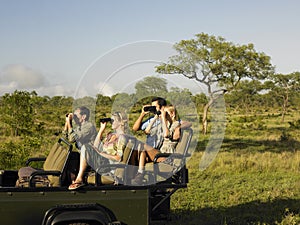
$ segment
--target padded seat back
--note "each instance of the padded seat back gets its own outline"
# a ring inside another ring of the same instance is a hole
[[[135,138],[130,136],[126,136],[127,140],[127,143],[125,148],[123,151],[123,156],[121,161],[120,164],[124,164],[124,167],[116,168],[115,173],[114,175],[119,179],[120,179],[123,181],[128,179],[128,177],[132,175],[132,167],[128,167],[128,165],[132,165],[133,159],[132,155],[134,154],[134,150],[136,145],[136,140]]]
[[[120,163],[116,164],[110,164],[100,165],[97,169],[95,173],[95,171],[89,174],[87,180],[89,184],[97,185],[106,184],[112,184],[116,182],[116,180],[123,182],[125,184],[128,180],[132,178],[135,173],[134,169],[136,168],[133,166],[138,164],[135,160],[137,152],[136,150],[137,142],[136,138],[132,136],[126,135],[126,145],[123,151],[123,155]],[[107,174],[103,174],[102,170],[103,171],[106,171],[107,169],[114,170],[114,174],[112,175],[111,173]]]
[[[164,181],[171,177],[179,171],[185,166],[186,162],[186,158],[189,156],[188,151],[191,140],[193,134],[193,130],[191,128],[181,129],[181,136],[179,141],[173,154],[169,154],[169,157],[164,161],[159,163],[155,163],[151,162],[150,163],[146,163],[145,168],[145,170],[149,177],[149,182],[151,178],[155,184],[157,182]]]
[[[67,179],[67,169],[69,158],[71,154],[72,150],[72,145],[65,140],[61,138],[53,145],[48,155],[43,164],[43,168],[39,169],[33,168],[29,166],[21,168],[18,173],[19,174],[19,178],[17,182],[17,186],[22,187],[28,187],[32,185],[39,186],[52,186],[56,187],[66,183],[65,179]],[[36,161],[40,161],[39,158],[33,158],[28,162]],[[32,183],[30,185],[30,179]]]
[[[46,171],[57,171],[61,172],[62,176],[66,176],[65,171],[67,163],[68,160],[67,160],[71,152],[70,150],[65,143],[61,143],[61,141],[60,141],[56,143],[55,143],[51,149],[43,165],[43,170]],[[60,181],[61,177],[56,176],[48,175],[48,177],[51,186],[60,186]]]
[[[66,162],[66,159],[69,153],[68,149],[60,143],[59,144],[58,142],[54,144],[49,153],[43,165],[43,169],[46,170],[55,170],[63,172],[62,171],[62,170]]]
[[[175,153],[178,154],[179,157],[174,157],[173,164],[173,166],[179,170],[184,166],[186,162],[186,158],[188,157],[188,151],[189,147],[193,132],[192,133],[192,129],[188,128],[190,129],[186,129],[182,130],[182,132],[180,140],[176,147]]]

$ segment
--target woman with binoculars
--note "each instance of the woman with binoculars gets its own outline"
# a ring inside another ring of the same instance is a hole
[[[116,112],[112,114],[111,118],[107,118],[103,120],[100,120],[100,128],[93,145],[85,145],[81,148],[80,165],[78,174],[76,178],[73,182],[69,187],[69,190],[74,190],[79,188],[85,185],[83,178],[88,165],[94,168],[99,166],[104,159],[108,159],[109,163],[117,163],[121,161],[124,149],[126,145],[126,139],[124,135],[126,130],[128,126],[127,118],[125,114],[120,112]],[[115,132],[109,132],[104,138],[104,133],[106,126],[108,122],[112,122],[112,128]]]

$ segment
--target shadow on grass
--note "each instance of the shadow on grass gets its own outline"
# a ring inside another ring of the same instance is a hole
[[[295,214],[299,215],[300,211],[300,200],[290,199],[278,199],[266,203],[255,201],[244,204],[239,205],[230,207],[216,208],[204,208],[197,211],[191,211],[187,210],[178,212],[171,213],[171,221],[164,224],[187,225],[244,225],[255,224],[259,225],[266,224],[270,225],[276,224],[276,222],[280,223],[287,215]]]
[[[240,150],[251,151],[270,152],[279,153],[284,151],[293,152],[300,148],[300,142],[296,140],[292,139],[280,141],[263,140],[259,141],[254,141],[250,139],[224,139],[222,146],[223,151],[233,151]]]
[[[221,148],[223,152],[224,151],[230,152],[233,151],[255,152],[271,152],[278,153],[286,151],[289,152],[295,152],[295,151],[300,149],[300,142],[294,139],[285,140],[281,141],[269,140],[260,140],[260,141],[249,139],[233,139],[225,138],[223,141]],[[204,151],[207,144],[207,141],[202,141],[198,142],[197,147],[196,146],[197,151]]]

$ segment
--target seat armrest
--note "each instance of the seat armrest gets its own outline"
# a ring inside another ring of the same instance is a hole
[[[60,176],[61,174],[61,172],[59,171],[47,171],[39,170],[41,171],[36,171],[32,173],[29,179],[29,187],[34,187],[34,178],[37,176],[48,176],[46,175]]]
[[[181,159],[183,156],[183,154],[178,153],[174,153],[170,155],[170,159],[171,158]]]
[[[97,173],[101,173],[103,171],[101,170],[108,169],[114,169],[121,168],[125,168],[129,165],[127,165],[123,163],[118,163],[120,164],[111,164],[103,165],[99,167],[95,170]]]
[[[164,158],[168,157],[172,155],[171,153],[159,153],[155,155],[153,162],[154,164],[158,162],[156,161],[160,158]]]
[[[157,163],[158,158],[166,157],[170,157],[172,160],[172,158],[175,159],[180,159],[184,156],[182,154],[178,153],[158,153],[155,157],[154,159],[154,163]],[[190,157],[190,154],[186,154],[185,158],[186,157]]]
[[[26,161],[25,165],[28,166],[30,166],[28,165],[32,162],[45,161],[46,159],[46,157],[40,157],[38,158],[30,158]]]

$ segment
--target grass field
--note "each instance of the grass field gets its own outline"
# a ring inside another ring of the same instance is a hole
[[[300,224],[300,115],[297,110],[287,115],[285,122],[281,122],[281,116],[275,113],[254,115],[227,115],[227,122],[225,136],[219,152],[213,162],[204,170],[199,170],[199,164],[210,137],[201,135],[193,140],[192,145],[197,146],[196,150],[188,162],[189,176],[188,188],[179,190],[171,197],[171,210],[170,221],[162,223],[168,225],[250,225],[287,225]],[[43,149],[36,150],[35,146],[39,146],[41,141],[37,138],[26,138],[24,142],[16,138],[0,137],[2,149],[0,163],[5,168],[19,168],[29,156],[36,156],[47,153],[47,149],[58,137],[46,138],[47,144],[43,143]],[[192,126],[196,134],[200,130],[200,124]]]
[[[221,152],[209,169],[203,171],[199,171],[199,160],[202,154],[196,152],[188,164],[190,178],[188,188],[177,192],[173,196],[171,202],[173,211],[171,224],[260,224],[296,224],[300,223],[300,178],[299,174],[300,152],[267,153],[251,153],[239,154],[232,152]],[[283,222],[291,218],[295,223],[291,221],[284,223]]]
[[[289,121],[299,120],[292,115],[285,123],[280,123],[278,117],[269,115],[262,117],[248,118],[232,117],[228,124],[224,141],[219,153],[211,165],[204,171],[199,171],[199,162],[204,152],[195,152],[188,163],[189,175],[189,181],[188,188],[176,192],[171,199],[171,206],[172,210],[171,219],[167,224],[186,225],[211,225],[252,224],[263,225],[280,224],[285,225],[300,224],[300,134],[299,129],[290,129]]]

